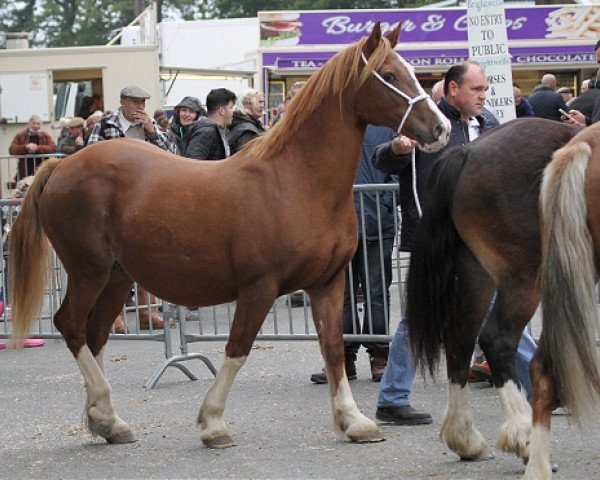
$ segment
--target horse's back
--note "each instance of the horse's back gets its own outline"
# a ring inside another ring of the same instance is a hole
[[[532,270],[537,270],[540,256],[538,199],[542,173],[555,151],[567,143],[579,131],[577,127],[549,120],[534,118],[524,118],[508,122],[488,132],[475,141],[463,147],[467,158],[454,195],[452,215],[457,229],[463,240],[481,261],[490,268],[509,268],[514,265],[514,252],[528,252],[526,261],[531,262]]]

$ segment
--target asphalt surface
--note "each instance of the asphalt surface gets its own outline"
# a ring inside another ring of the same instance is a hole
[[[263,341],[256,344],[247,362],[234,383],[225,412],[225,419],[238,444],[226,450],[209,450],[201,444],[195,422],[200,403],[212,380],[209,370],[197,359],[185,363],[200,379],[192,382],[176,368],[169,368],[153,390],[145,390],[142,385],[164,361],[163,344],[149,341],[110,341],[107,349],[106,368],[118,414],[131,425],[138,438],[136,443],[124,445],[107,445],[103,439],[91,437],[81,425],[84,398],[83,383],[79,370],[62,340],[48,340],[44,347],[19,350],[0,350],[1,379],[0,400],[0,479],[130,479],[212,478],[257,479],[267,478],[336,479],[519,479],[525,468],[516,457],[497,451],[495,459],[483,462],[462,462],[437,438],[446,400],[446,387],[443,373],[437,382],[417,376],[411,401],[415,407],[429,411],[435,420],[432,425],[409,427],[382,426],[386,442],[356,445],[339,438],[333,433],[327,387],[309,383],[309,375],[322,367],[317,344],[311,341]],[[568,417],[553,417],[552,456],[561,466],[554,479],[600,479],[600,430],[597,419],[589,422],[589,430],[583,433],[568,424]],[[500,402],[496,391],[485,384],[473,385],[471,402],[477,427],[492,446],[501,417]],[[378,385],[370,380],[367,355],[361,350],[357,366],[359,379],[350,383],[360,410],[373,419]],[[219,367],[225,345],[219,342],[193,343],[191,350],[207,355]]]

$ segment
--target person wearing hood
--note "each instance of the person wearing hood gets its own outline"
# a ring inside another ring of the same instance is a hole
[[[248,88],[240,93],[238,98],[233,116],[233,120],[229,131],[227,137],[232,155],[238,151],[249,141],[264,133],[265,129],[261,121],[264,114],[265,102],[263,93],[251,88]]]
[[[183,155],[181,148],[181,141],[188,129],[190,124],[197,121],[201,116],[205,116],[206,112],[198,98],[191,96],[186,96],[175,106],[172,121],[168,129],[168,136],[176,145],[177,149],[177,153]]]

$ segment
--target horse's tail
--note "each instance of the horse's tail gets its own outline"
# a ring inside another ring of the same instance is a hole
[[[40,223],[39,208],[39,201],[46,183],[59,162],[58,158],[45,161],[36,173],[33,183],[29,188],[22,203],[20,211],[12,226],[9,242],[9,252],[8,256],[9,270],[8,290],[12,315],[13,329],[12,336],[17,345],[28,336],[32,325],[42,308],[48,272],[48,261],[49,243]]]
[[[596,329],[598,321],[595,290],[596,276],[594,243],[587,224],[587,210],[584,189],[586,170],[592,151],[588,143],[582,141],[566,146],[555,153],[552,161],[545,170],[540,196],[542,240],[542,254],[541,277],[543,290],[542,303],[543,320],[542,349],[546,354],[547,365],[554,376],[558,397],[572,413],[575,420],[579,423],[592,412],[600,394],[600,378],[596,342]]]
[[[451,212],[452,201],[455,187],[464,165],[467,155],[461,147],[449,150],[434,164],[428,180],[428,201],[418,225],[413,249],[411,255],[407,287],[407,317],[410,342],[415,361],[423,370],[427,368],[432,376],[440,360],[440,351],[449,330],[456,324],[454,303],[455,289],[455,253],[459,237],[452,219]]]

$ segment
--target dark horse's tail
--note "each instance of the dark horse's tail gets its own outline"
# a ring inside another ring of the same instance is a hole
[[[594,243],[588,227],[588,219],[584,186],[586,171],[592,152],[590,145],[585,140],[567,144],[555,153],[544,174],[540,197],[540,205],[542,220],[542,263],[541,267],[543,328],[541,348],[550,371],[554,376],[558,397],[571,411],[575,420],[580,423],[590,414],[597,403],[600,392],[600,379],[596,340],[598,317],[595,290],[596,279]]]
[[[39,203],[44,187],[60,160],[56,159],[50,159],[45,161],[36,173],[33,183],[29,188],[22,204],[21,210],[14,222],[10,234],[8,263],[9,261],[9,296],[12,315],[13,329],[12,336],[18,346],[22,339],[27,337],[32,325],[43,306],[44,290],[48,276],[48,260],[49,244],[40,222]]]
[[[433,165],[427,187],[428,198],[426,207],[418,226],[413,250],[411,254],[407,288],[407,315],[410,343],[416,364],[433,374],[440,359],[440,349],[452,325],[456,325],[454,302],[455,280],[455,253],[459,237],[451,217],[452,199],[456,184],[461,173],[466,159],[466,154],[463,148],[458,147],[449,150]]]

